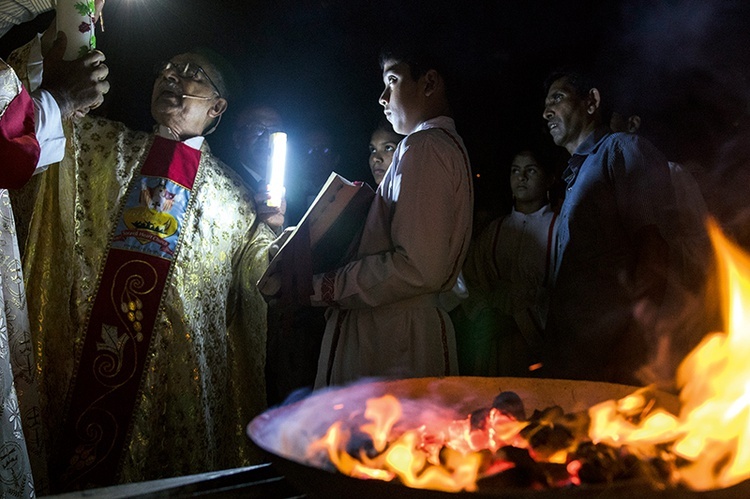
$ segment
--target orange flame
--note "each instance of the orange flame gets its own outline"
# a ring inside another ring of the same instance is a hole
[[[380,398],[368,400],[365,415],[366,418],[373,422],[370,424],[361,425],[361,430],[371,436],[375,450],[379,453],[384,450],[393,426],[401,417],[402,413],[400,404],[394,396],[388,394]]]
[[[707,337],[682,363],[677,374],[678,383],[681,388],[681,429],[685,434],[675,444],[673,452],[693,463],[681,470],[681,478],[690,487],[701,490],[734,485],[750,477],[750,320],[747,315],[750,311],[750,258],[724,237],[716,225],[712,223],[708,228],[717,253],[722,290],[725,294],[722,300],[727,334],[715,333]]]
[[[362,449],[356,459],[345,450],[352,434],[339,421],[331,426],[324,437],[313,443],[308,449],[308,454],[313,455],[321,451],[327,453],[330,462],[342,473],[359,478],[374,478],[389,481],[397,477],[405,486],[453,492],[477,490],[476,484],[484,458],[480,451],[484,449],[494,450],[514,439],[527,424],[500,415],[494,408],[487,419],[488,429],[473,431],[468,419],[452,422],[436,433],[429,433],[424,426],[397,434],[392,428],[402,415],[401,404],[392,394],[368,400],[364,418],[372,422],[361,425],[358,429],[369,436],[377,455],[371,458]],[[505,468],[512,467],[512,463],[508,463]]]
[[[638,392],[618,402],[609,401],[591,408],[589,412],[592,420],[589,433],[594,442],[639,446],[670,443],[670,452],[689,463],[678,467],[675,479],[693,489],[702,490],[728,487],[750,478],[750,319],[747,315],[750,311],[750,258],[724,237],[715,223],[711,222],[708,229],[717,254],[723,296],[724,314],[727,333],[711,333],[683,360],[676,374],[680,391],[681,409],[679,417],[660,411],[654,411],[637,425],[630,423],[624,415],[623,405],[631,405],[636,408],[643,403]]]
[[[696,490],[705,490],[728,487],[750,478],[750,316],[750,258],[726,239],[714,222],[709,222],[709,230],[717,255],[722,283],[724,310],[727,332],[708,335],[684,360],[677,371],[681,408],[679,417],[653,406],[654,398],[649,395],[649,388],[641,389],[620,400],[611,400],[595,405],[588,410],[589,419],[588,436],[594,444],[603,443],[614,447],[627,446],[628,451],[636,456],[661,458],[674,464],[671,480]],[[311,453],[324,452],[339,471],[350,476],[388,480],[398,479],[407,486],[455,492],[477,490],[477,478],[515,467],[512,461],[496,460],[488,467],[484,457],[506,446],[529,448],[529,443],[520,434],[529,423],[516,420],[494,408],[488,411],[481,430],[472,426],[471,418],[448,422],[439,429],[422,427],[394,431],[403,413],[399,402],[392,394],[368,401],[365,417],[369,422],[354,430],[368,434],[376,454],[374,458],[362,449],[356,459],[346,449],[352,435],[341,422],[333,424],[324,436],[309,447]],[[570,452],[573,447],[545,455],[530,448],[531,456],[564,466],[570,475],[569,483],[581,484],[578,473],[583,464]]]

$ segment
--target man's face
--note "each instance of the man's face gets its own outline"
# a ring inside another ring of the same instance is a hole
[[[555,144],[566,148],[571,154],[589,133],[588,127],[593,118],[587,109],[590,103],[578,95],[575,90],[568,82],[567,78],[563,77],[555,81],[550,87],[545,102],[543,117],[548,123],[549,131]]]
[[[236,128],[233,134],[233,140],[241,161],[248,166],[263,174],[268,157],[270,135],[282,130],[282,121],[280,115],[274,109],[267,107],[258,107],[245,110],[238,119]]]
[[[169,127],[174,133],[182,137],[201,135],[208,126],[226,107],[226,102],[219,94],[213,83],[218,80],[218,75],[208,61],[195,54],[182,54],[172,58],[168,67],[157,76],[152,93],[151,107],[152,115],[159,124]]]
[[[549,177],[539,165],[533,155],[528,152],[522,152],[515,156],[512,163],[510,173],[510,184],[513,195],[516,201],[525,202],[539,202],[546,199],[547,191],[550,185]]]
[[[333,172],[338,164],[340,157],[335,147],[333,138],[328,131],[323,129],[307,131],[303,141],[304,155],[303,161],[305,170],[308,176],[316,182],[320,182],[324,180]]]
[[[406,135],[414,131],[421,121],[424,107],[425,96],[422,90],[424,76],[416,81],[412,78],[408,64],[389,60],[384,64],[383,77],[385,87],[379,99],[380,104],[384,107],[384,113],[393,126],[394,131],[400,134]]]

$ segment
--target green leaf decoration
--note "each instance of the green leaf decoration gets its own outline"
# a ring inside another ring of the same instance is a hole
[[[92,50],[96,48],[96,37],[93,33],[90,40],[90,50]]]
[[[79,47],[78,56],[79,58],[88,54],[90,50],[88,46],[81,46]]]
[[[93,1],[85,3],[79,2],[74,4],[74,7],[78,13],[82,16],[93,16],[94,11],[93,6]]]
[[[119,335],[116,326],[104,324],[102,326],[101,337],[102,341],[97,343],[97,351],[107,351],[113,354],[121,361],[125,344],[128,342],[129,338],[126,334]]]

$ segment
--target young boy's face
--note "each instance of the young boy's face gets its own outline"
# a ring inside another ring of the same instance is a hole
[[[379,99],[380,104],[384,107],[384,113],[393,126],[395,132],[404,135],[411,133],[421,123],[425,105],[422,81],[423,77],[416,81],[412,78],[408,63],[389,60],[384,64],[383,77],[385,87]]]

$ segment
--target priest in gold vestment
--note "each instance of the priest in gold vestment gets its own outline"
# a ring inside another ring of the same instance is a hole
[[[247,465],[260,458],[245,435],[245,425],[265,407],[265,303],[255,287],[268,262],[267,250],[275,234],[257,219],[252,195],[237,176],[211,154],[203,136],[214,128],[228,103],[221,73],[205,54],[181,54],[164,64],[155,82],[150,109],[159,126],[153,134],[131,131],[123,124],[96,117],[83,117],[66,130],[68,142],[64,160],[44,174],[36,201],[24,263],[34,344],[38,357],[42,409],[51,454],[50,474],[55,491],[153,479]]]

